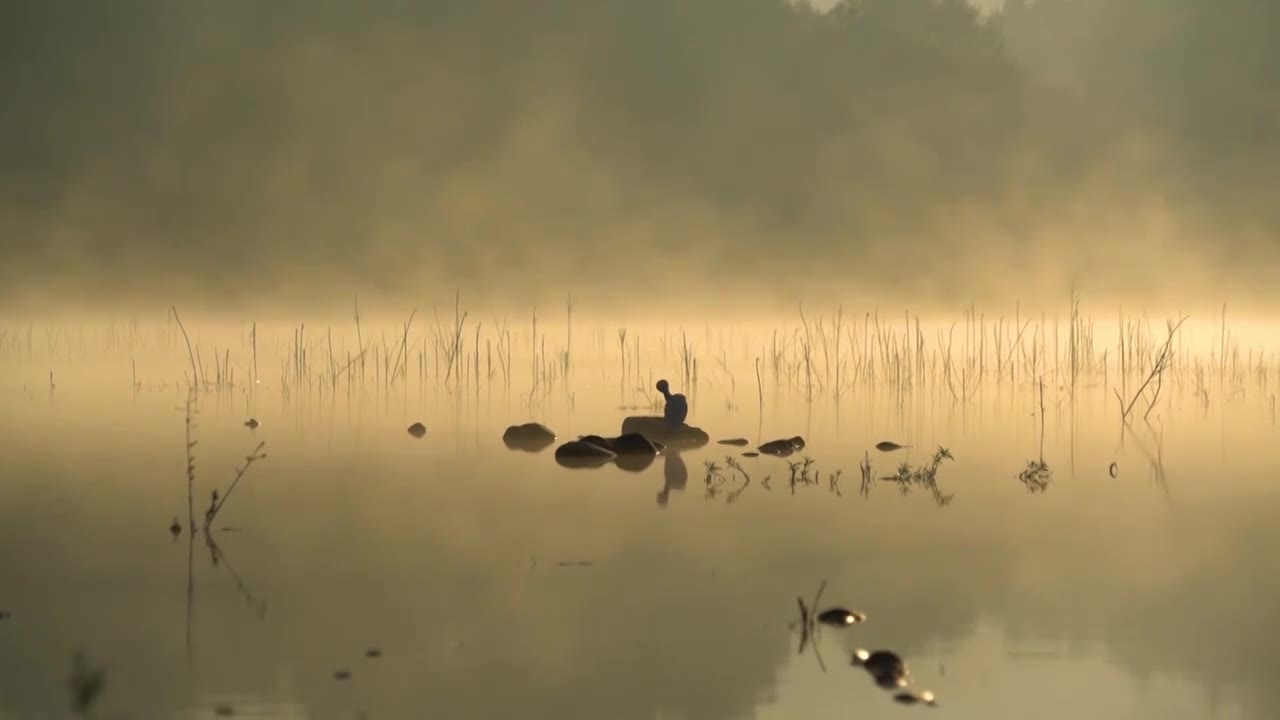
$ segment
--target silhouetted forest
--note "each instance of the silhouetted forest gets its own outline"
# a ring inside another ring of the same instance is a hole
[[[425,279],[506,289],[597,284],[622,256],[642,280],[609,277],[610,287],[664,282],[647,271],[684,266],[682,278],[866,283],[939,291],[937,279],[1042,264],[1058,276],[1098,273],[1142,258],[1188,256],[1238,285],[1276,263],[1280,188],[1279,4],[1265,0],[1009,0],[1002,12],[985,18],[963,0],[856,0],[824,12],[778,0],[565,0],[538,3],[480,0],[355,4],[333,0],[195,3],[18,0],[0,11],[0,78],[9,99],[1,112],[0,229],[4,287],[66,281],[82,289],[202,288],[214,293],[265,279],[373,285],[388,292],[412,290]],[[972,290],[963,278],[946,283],[958,297]]]

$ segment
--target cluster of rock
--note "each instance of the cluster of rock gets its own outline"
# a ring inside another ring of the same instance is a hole
[[[703,430],[683,424],[674,426],[657,416],[632,416],[624,419],[620,433],[614,436],[586,435],[560,444],[555,451],[556,462],[567,467],[595,467],[614,462],[625,469],[640,469],[668,451],[701,447],[709,442],[709,437]],[[538,423],[532,422],[508,427],[502,438],[508,448],[528,452],[540,452],[556,442],[557,436],[552,430]]]

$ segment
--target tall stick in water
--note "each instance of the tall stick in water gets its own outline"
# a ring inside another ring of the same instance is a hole
[[[256,323],[254,321],[251,332],[251,339],[253,358],[253,377],[251,385],[251,392],[258,382],[258,368],[256,344]]]
[[[197,441],[192,439],[192,432],[194,424],[194,416],[197,411],[195,404],[195,386],[188,388],[188,395],[186,403],[185,430],[185,448],[187,463],[187,490],[189,517],[188,528],[189,532],[194,533],[194,511],[193,488],[195,480],[195,457],[193,451]]]
[[[566,332],[566,346],[563,367],[564,376],[567,378],[571,366],[572,336],[572,322],[573,306],[571,291],[566,298],[566,321],[567,325]]]
[[[758,391],[758,402],[761,415],[763,411],[763,396],[761,372],[761,358],[757,356],[755,359],[755,366]]]
[[[177,322],[186,343],[192,368],[192,377],[191,381],[194,386],[199,380],[199,374],[195,357],[189,338],[184,326],[179,317],[175,306],[171,306],[171,311],[174,318]]]

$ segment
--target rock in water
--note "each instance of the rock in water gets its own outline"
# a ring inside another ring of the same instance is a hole
[[[730,439],[723,439],[718,441],[718,444],[734,446],[745,446],[749,444],[748,440],[744,438],[732,438]]]
[[[428,432],[426,426],[419,422],[415,422],[407,430],[409,434],[416,438],[421,438]]]
[[[861,666],[870,674],[877,685],[883,688],[890,689],[905,687],[908,683],[909,672],[904,660],[894,652],[883,650],[869,651],[859,649],[853,655],[853,664]]]
[[[902,691],[894,696],[895,701],[901,704],[907,705],[924,704],[931,707],[937,707],[935,694],[930,691],[925,690],[920,692]]]
[[[617,437],[611,439],[611,449],[619,455],[643,455],[654,456],[661,453],[660,447],[640,433],[625,433]]]
[[[796,436],[791,438],[774,440],[763,444],[757,448],[762,453],[772,455],[779,457],[787,457],[804,448],[806,444],[803,438]]]
[[[875,448],[882,452],[890,452],[910,447],[911,446],[901,445],[897,443],[889,441],[883,441],[876,444]]]
[[[582,440],[565,442],[555,450],[555,456],[557,463],[564,467],[577,468],[585,468],[601,466],[610,462],[617,458],[617,454],[605,447]]]
[[[507,428],[503,436],[504,444],[511,449],[532,452],[538,452],[553,444],[556,439],[555,433],[545,426],[534,422],[530,422],[520,425],[513,425]]]
[[[673,427],[667,424],[663,417],[655,416],[631,416],[624,419],[621,430],[622,435],[635,433],[643,436],[652,442],[660,443],[665,446],[677,449],[689,449],[701,447],[711,442],[709,436],[702,429],[684,424]]]
[[[862,613],[852,611],[842,608],[831,608],[820,613],[817,617],[817,622],[832,627],[844,627],[865,621],[866,615]]]

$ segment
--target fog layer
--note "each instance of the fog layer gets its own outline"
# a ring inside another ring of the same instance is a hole
[[[1277,270],[1280,182],[1279,4],[1265,0],[1037,0],[983,15],[961,0],[858,0],[823,11],[774,0],[558,0],[541,3],[477,0],[355,4],[325,0],[200,2],[16,0],[0,13],[0,266],[0,300],[30,306],[69,301],[309,304],[360,295],[400,298],[453,289],[522,303],[575,292],[600,302],[685,291],[692,300],[722,301],[735,295],[798,298],[839,291],[940,303],[1016,299],[1078,287],[1107,298],[1226,299],[1263,289]]]

